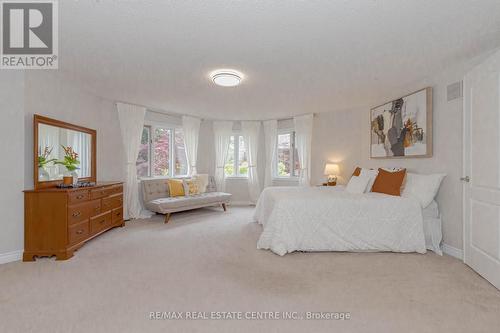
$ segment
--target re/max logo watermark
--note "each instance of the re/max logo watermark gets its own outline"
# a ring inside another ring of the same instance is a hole
[[[58,69],[58,4],[57,0],[45,0],[41,1],[29,0],[0,0],[1,35],[0,68],[5,69]]]

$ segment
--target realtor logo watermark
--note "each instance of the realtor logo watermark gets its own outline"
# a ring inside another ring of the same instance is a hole
[[[1,35],[0,68],[5,69],[58,69],[58,5],[57,0],[45,0],[41,1],[27,0],[0,0]]]

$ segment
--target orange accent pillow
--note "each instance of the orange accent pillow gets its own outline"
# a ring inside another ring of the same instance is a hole
[[[376,192],[396,196],[401,196],[401,187],[405,178],[406,174],[406,168],[399,171],[394,172],[390,172],[380,168],[378,170],[378,174],[376,178],[372,188],[372,192]]]
[[[356,167],[356,168],[353,173],[352,176],[359,176],[361,172],[362,169],[360,167]]]

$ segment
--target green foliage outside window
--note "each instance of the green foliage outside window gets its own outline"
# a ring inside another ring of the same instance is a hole
[[[224,171],[226,176],[230,176],[234,175],[234,164],[232,163],[228,164],[226,164],[224,168]]]
[[[287,168],[284,162],[280,161],[278,163],[278,175],[281,176],[289,176],[289,171],[288,173]]]

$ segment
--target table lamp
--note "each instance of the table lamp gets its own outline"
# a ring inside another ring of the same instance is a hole
[[[328,176],[327,185],[330,186],[335,186],[337,181],[337,176],[339,173],[339,168],[338,164],[328,163],[325,165],[324,174],[324,175]]]

